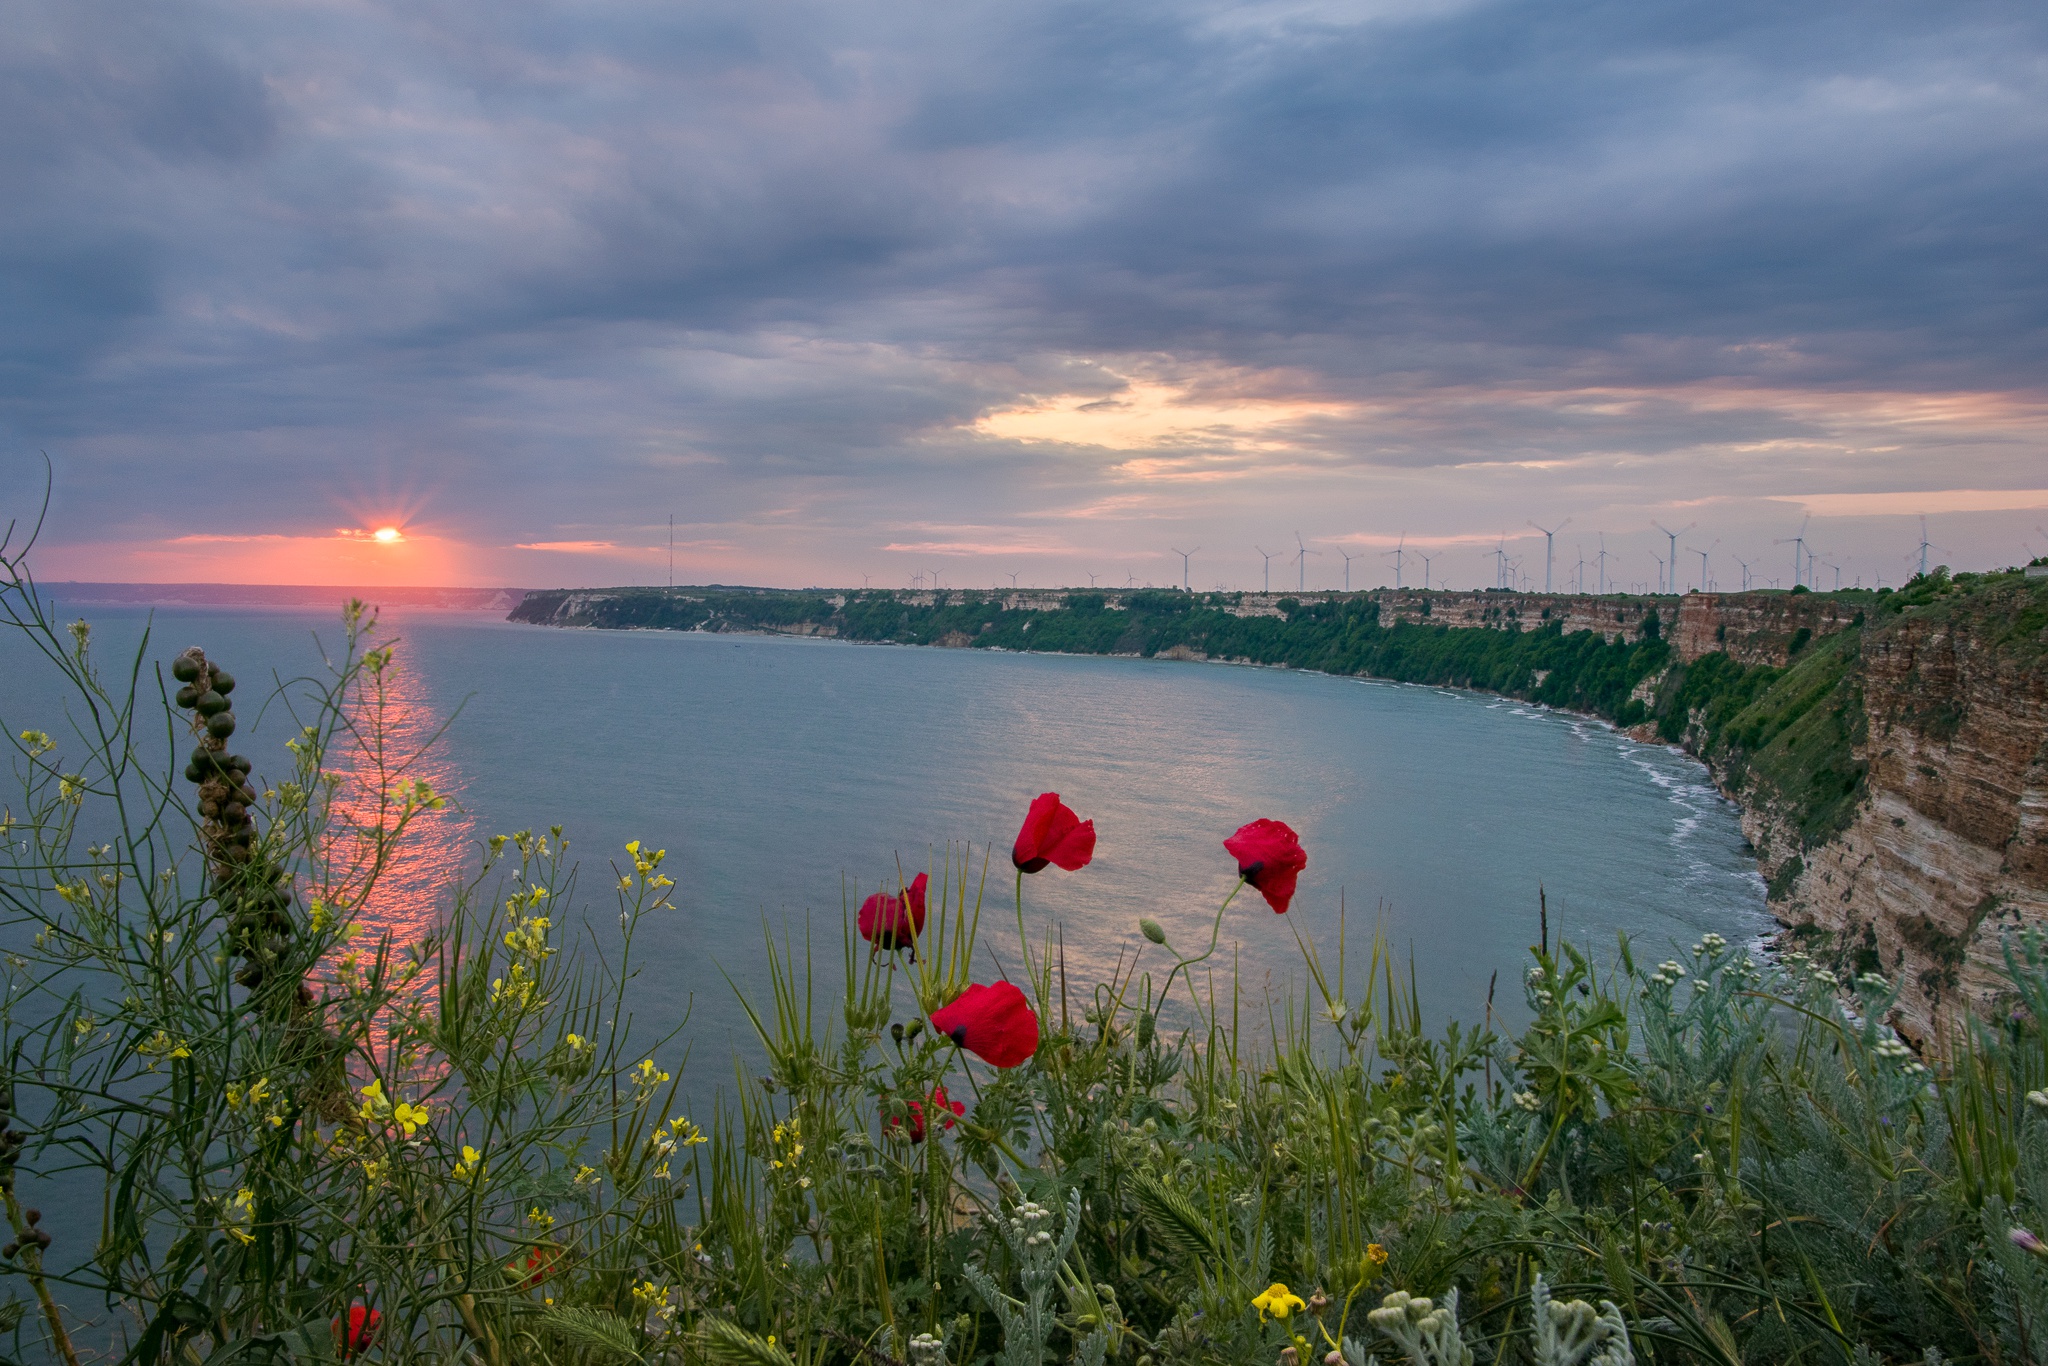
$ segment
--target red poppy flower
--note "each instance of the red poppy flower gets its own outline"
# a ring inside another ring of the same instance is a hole
[[[1039,1023],[1020,989],[1006,981],[987,986],[973,983],[955,1001],[930,1015],[932,1024],[939,1033],[998,1068],[1015,1067],[1032,1058],[1039,1042]]]
[[[928,874],[920,873],[906,889],[901,899],[878,892],[864,900],[858,914],[858,928],[861,935],[880,951],[912,947],[926,920],[926,893]]]
[[[381,1323],[381,1313],[357,1303],[347,1311],[345,1327],[343,1316],[337,1316],[332,1323],[332,1329],[338,1349],[345,1360],[357,1356],[370,1346]]]
[[[1276,914],[1286,912],[1296,889],[1296,881],[1307,860],[1296,833],[1284,823],[1268,819],[1260,819],[1245,825],[1223,842],[1225,849],[1237,858],[1241,877],[1261,893]]]
[[[924,1106],[919,1101],[910,1101],[906,1103],[907,1121],[892,1117],[889,1121],[889,1128],[905,1127],[910,1143],[921,1143],[926,1135]],[[943,1086],[936,1088],[931,1098],[935,1113],[942,1117],[942,1129],[949,1129],[954,1126],[955,1117],[964,1115],[965,1103],[950,1101]]]
[[[536,1246],[528,1250],[525,1259],[525,1278],[521,1283],[521,1289],[531,1289],[540,1285],[554,1273],[561,1256],[561,1250],[553,1246]],[[522,1275],[521,1268],[515,1263],[505,1266],[506,1273],[516,1278]]]
[[[1095,832],[1092,820],[1082,821],[1055,793],[1047,792],[1033,799],[1013,847],[1013,864],[1025,874],[1037,873],[1050,863],[1068,871],[1075,871],[1087,865],[1095,850]]]

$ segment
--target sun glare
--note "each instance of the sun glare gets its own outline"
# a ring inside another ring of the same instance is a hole
[[[381,543],[394,543],[404,539],[398,527],[384,526],[374,530],[373,539]]]

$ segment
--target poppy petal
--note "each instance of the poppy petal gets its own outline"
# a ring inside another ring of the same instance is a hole
[[[1007,981],[990,985],[972,984],[954,1001],[930,1016],[934,1028],[963,1048],[999,1068],[1016,1067],[1034,1056],[1039,1040],[1039,1023],[1020,989]]]

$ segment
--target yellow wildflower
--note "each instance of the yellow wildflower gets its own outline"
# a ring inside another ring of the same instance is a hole
[[[430,1114],[426,1106],[402,1102],[393,1108],[392,1119],[401,1129],[405,1137],[412,1138],[418,1128],[429,1122]]]
[[[29,753],[30,757],[37,757],[55,748],[55,743],[48,734],[37,730],[23,730],[19,737]]]
[[[1276,1282],[1252,1301],[1252,1306],[1258,1310],[1262,1323],[1268,1315],[1284,1323],[1295,1311],[1306,1307],[1305,1301],[1291,1292],[1285,1284]]]
[[[674,1141],[680,1146],[691,1146],[708,1142],[708,1138],[688,1117],[676,1116],[669,1121],[669,1127]]]
[[[1375,1243],[1370,1243],[1366,1250],[1366,1256],[1375,1269],[1384,1269],[1388,1260],[1387,1250],[1382,1245]]]
[[[484,1170],[484,1165],[481,1160],[481,1154],[474,1148],[468,1145],[463,1145],[461,1159],[454,1168],[453,1175],[457,1181],[468,1181],[480,1176]]]
[[[629,1072],[629,1076],[636,1087],[646,1091],[670,1081],[670,1074],[659,1069],[652,1059],[647,1059]]]
[[[254,1193],[250,1188],[241,1188],[226,1209],[223,1230],[246,1246],[254,1241],[253,1235],[249,1230],[253,1220],[253,1209]]]
[[[529,1211],[528,1220],[542,1230],[552,1229],[556,1221],[555,1216],[541,1208],[537,1206]]]
[[[151,1038],[138,1045],[136,1052],[153,1060],[150,1065],[153,1071],[156,1064],[154,1059],[163,1058],[177,1059],[191,1057],[190,1049],[183,1042],[175,1040],[162,1029],[158,1029]]]
[[[359,1117],[368,1121],[382,1122],[392,1115],[392,1104],[384,1093],[380,1080],[373,1079],[369,1084],[362,1088],[360,1092],[364,1100],[358,1112]]]

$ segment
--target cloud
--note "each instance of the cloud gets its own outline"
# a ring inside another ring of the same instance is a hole
[[[950,12],[859,1],[509,7],[472,0],[309,8],[233,0],[24,0],[0,38],[0,489],[27,488],[48,449],[59,473],[49,545],[142,578],[188,536],[317,538],[335,524],[431,526],[446,571],[502,580],[646,573],[671,511],[688,530],[677,572],[810,583],[894,570],[904,556],[1034,554],[1068,576],[1184,546],[1304,533],[1369,546],[1408,532],[1449,545],[1569,511],[1647,557],[1655,511],[1708,499],[1726,542],[1768,544],[1794,502],[1928,487],[2025,489],[2047,448],[2048,11],[2012,0],[1946,10],[1893,0],[1614,6],[1610,0],[1282,0],[1246,5],[1001,0]],[[1944,539],[1987,561],[2015,554],[2023,508],[1952,508]],[[1250,551],[1227,550],[1214,572],[1242,577]],[[1857,554],[1892,556],[1872,528]]]

